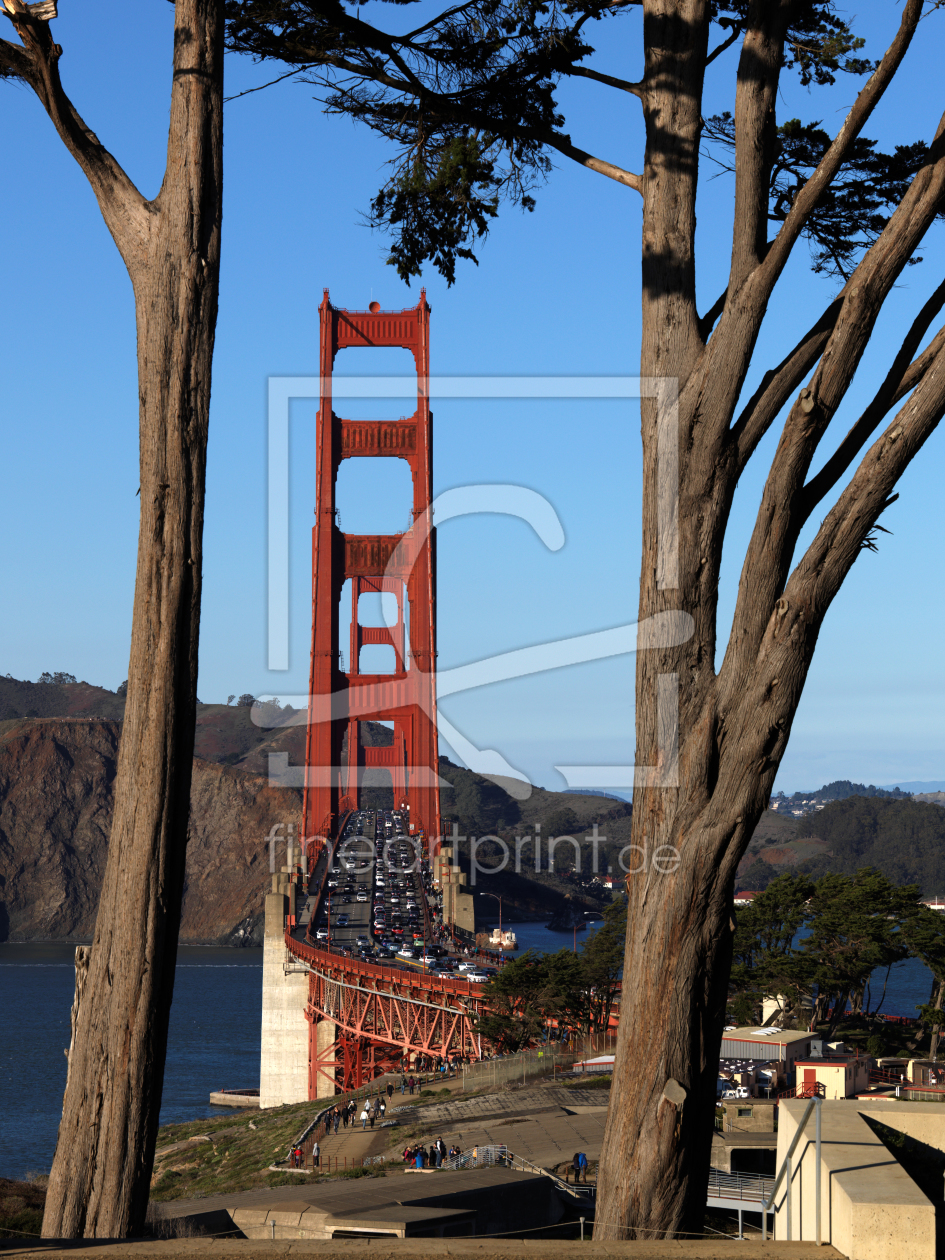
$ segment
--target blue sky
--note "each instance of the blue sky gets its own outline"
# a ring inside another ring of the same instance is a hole
[[[28,679],[58,668],[113,688],[126,676],[137,524],[137,414],[131,286],[85,181],[28,89],[3,84],[5,335],[0,346],[4,386],[0,514],[5,540],[0,567],[5,613],[0,630],[0,671]],[[419,299],[384,263],[385,242],[360,219],[391,156],[378,140],[348,122],[323,115],[310,86],[285,84],[226,105],[224,254],[211,421],[199,694],[203,701],[224,701],[229,693],[292,695],[307,691],[309,533],[314,503],[314,404],[298,401],[291,412],[291,666],[285,674],[266,669],[266,395],[269,376],[314,374],[317,367],[317,307],[325,286],[338,306],[400,308]],[[551,552],[525,523],[489,513],[447,522],[439,532],[439,648],[441,669],[539,643],[624,625],[635,618],[639,539],[638,414],[634,402],[445,402],[435,409],[435,489],[495,483],[530,487],[552,504],[564,529],[565,546]],[[778,784],[789,791],[840,778],[886,783],[945,777],[945,668],[941,654],[943,501],[941,432],[903,480],[877,554],[862,555],[827,620]],[[531,215],[506,209],[479,252],[481,265],[462,264],[452,290],[433,271],[424,278],[432,311],[432,371],[443,375],[634,375],[639,365],[639,197],[560,158]],[[443,702],[445,716],[479,747],[496,749],[543,786],[562,787],[555,764],[632,762],[633,658],[629,655],[475,689]],[[172,9],[162,0],[128,6],[104,0],[94,12],[64,0],[55,29],[65,84],[80,111],[148,196],[156,191],[164,168]],[[888,145],[932,136],[942,104],[937,92],[942,14],[930,16],[905,71],[868,133]],[[589,83],[561,92],[574,142],[632,169],[640,165],[639,103]],[[837,433],[842,434],[883,373],[906,324],[943,273],[939,228],[887,307]],[[833,281],[811,276],[803,245],[776,295],[748,389],[812,321],[833,293]],[[386,529],[405,513],[384,461],[363,460],[341,498],[342,526],[352,532]],[[699,205],[700,289],[706,307],[723,285],[731,230],[730,182],[724,177],[703,182]],[[739,564],[775,441],[769,438],[739,488],[724,564],[721,640],[732,610]],[[854,80],[811,96],[786,76],[778,117],[819,118],[836,131],[856,91]],[[638,74],[637,17],[602,30],[600,68],[631,78]],[[869,0],[858,21],[874,52],[899,20],[899,8]],[[729,107],[735,52],[712,68],[706,112]],[[268,69],[229,58],[227,93],[266,81]],[[337,369],[382,374],[404,370],[398,355],[380,352]]]

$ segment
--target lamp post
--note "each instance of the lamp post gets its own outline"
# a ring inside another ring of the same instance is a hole
[[[502,896],[498,894],[492,894],[484,891],[481,895],[489,896],[498,901],[499,905],[499,922],[500,944],[500,949],[502,948],[501,943],[502,917]]]

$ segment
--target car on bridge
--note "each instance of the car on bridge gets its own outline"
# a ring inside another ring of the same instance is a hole
[[[490,978],[486,972],[478,969],[471,969],[463,973],[463,978],[469,981],[477,983],[486,983]]]
[[[344,927],[349,925],[349,916],[343,912],[336,918],[336,925],[339,927]]]

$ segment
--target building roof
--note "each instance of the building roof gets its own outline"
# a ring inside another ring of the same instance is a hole
[[[764,1029],[755,1026],[727,1029],[723,1032],[723,1049],[726,1042],[747,1042],[753,1045],[764,1045],[779,1046],[793,1044],[804,1041],[810,1041],[814,1035],[808,1031],[798,1032],[770,1028]]]

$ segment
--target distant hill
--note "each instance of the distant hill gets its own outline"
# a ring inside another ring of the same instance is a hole
[[[771,808],[779,812],[800,816],[815,811],[818,807],[853,796],[889,799],[906,799],[911,795],[898,787],[889,789],[843,780],[825,784],[821,789],[802,792],[796,792],[788,797],[781,791],[771,798]]]
[[[738,887],[761,890],[778,875],[792,869],[804,871],[816,877],[829,871],[849,875],[866,866],[874,866],[897,884],[918,883],[925,897],[945,892],[945,810],[938,804],[914,800],[856,796],[833,802],[821,810],[798,819],[777,819],[783,825],[781,845],[772,844],[770,810],[763,820],[769,828],[767,838],[757,844],[754,836],[748,852],[739,867]]]

